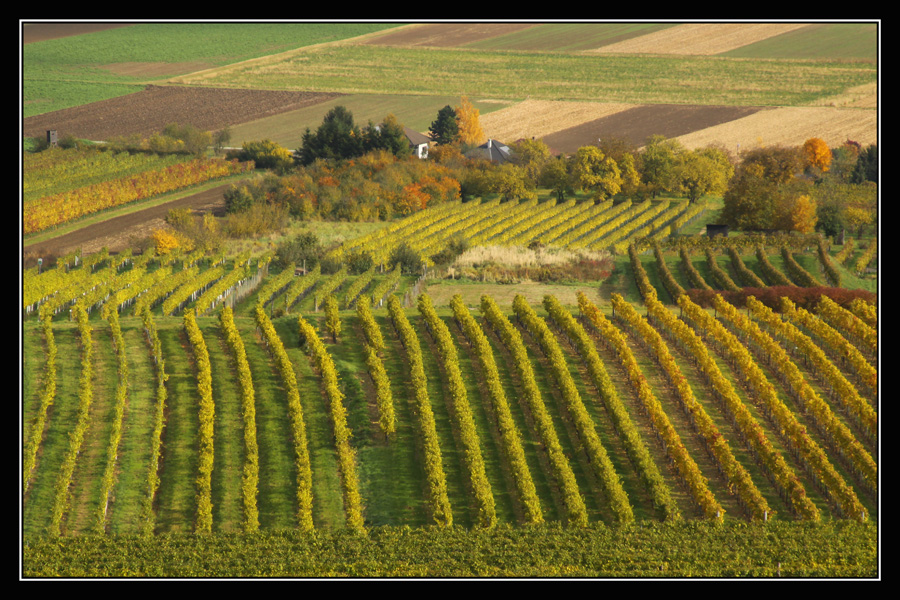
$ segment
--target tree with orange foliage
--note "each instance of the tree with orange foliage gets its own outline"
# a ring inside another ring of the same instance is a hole
[[[832,159],[832,153],[825,141],[820,138],[815,137],[807,139],[802,148],[805,161],[808,167],[814,167],[823,172],[828,172]]]
[[[479,122],[479,110],[472,105],[467,96],[461,97],[461,104],[455,108],[456,116],[458,124],[458,139],[463,144],[479,145],[486,140],[486,136]]]

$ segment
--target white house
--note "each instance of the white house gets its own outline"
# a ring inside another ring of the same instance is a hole
[[[428,150],[430,141],[430,138],[421,133],[404,126],[404,132],[409,142],[409,145],[414,154],[420,159],[424,159],[428,157]]]

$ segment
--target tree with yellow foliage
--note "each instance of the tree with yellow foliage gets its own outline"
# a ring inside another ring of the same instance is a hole
[[[807,139],[802,148],[805,161],[807,167],[813,167],[823,172],[828,172],[832,159],[832,152],[825,141],[817,137]]]
[[[456,115],[458,126],[458,139],[463,144],[479,145],[486,141],[486,136],[480,124],[479,117],[480,111],[472,105],[467,96],[462,96],[460,105],[455,108]]]
[[[797,198],[790,213],[790,229],[802,233],[810,233],[814,231],[817,221],[816,202],[808,195],[804,194]]]
[[[155,244],[157,255],[165,255],[176,249],[180,246],[180,242],[178,238],[173,232],[163,229],[155,229],[150,236]]]

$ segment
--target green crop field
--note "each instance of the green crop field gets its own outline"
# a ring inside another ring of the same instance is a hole
[[[141,90],[145,83],[299,48],[368,34],[396,26],[382,23],[347,23],[341,24],[277,23],[145,23],[78,36],[55,39],[24,45],[22,59],[28,68],[23,78],[24,117],[85,104]]]
[[[722,56],[737,58],[760,58],[783,59],[866,61],[874,64],[877,60],[878,36],[877,26],[870,23],[821,23],[799,30],[790,32],[737,49],[726,52]]]
[[[648,57],[608,55],[595,56],[534,52],[469,51],[346,45],[309,49],[268,65],[230,69],[220,75],[184,76],[177,81],[204,85],[297,90],[313,89],[332,92],[377,94],[381,93],[453,95],[476,94],[505,99],[524,98],[610,102],[698,104],[805,106],[853,87],[876,81],[876,66],[867,63],[797,62],[762,60],[730,60],[717,57]]]

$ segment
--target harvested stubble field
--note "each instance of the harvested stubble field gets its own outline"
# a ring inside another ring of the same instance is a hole
[[[693,23],[679,25],[598,48],[591,52],[614,53],[713,55],[723,53],[779,35],[809,26],[802,23]]]

